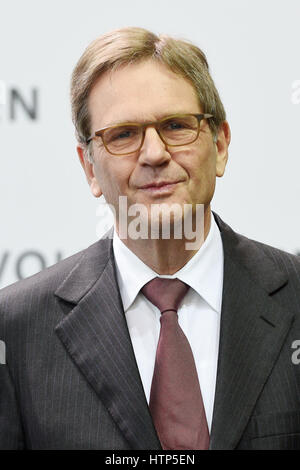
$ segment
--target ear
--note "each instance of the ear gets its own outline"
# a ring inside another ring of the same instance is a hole
[[[77,146],[77,151],[81,165],[84,171],[89,185],[92,193],[97,198],[101,196],[102,192],[99,184],[94,172],[94,164],[87,160],[86,156],[85,155],[86,150],[80,145]]]
[[[230,143],[231,137],[231,133],[229,125],[227,121],[224,121],[221,126],[218,132],[217,139],[215,144],[217,153],[216,158],[216,176],[222,177],[224,173],[228,158],[228,148]]]

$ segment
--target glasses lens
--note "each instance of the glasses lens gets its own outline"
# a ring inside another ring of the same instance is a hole
[[[198,134],[198,126],[199,126],[197,118],[194,116],[187,115],[185,116],[176,116],[168,118],[161,123],[160,128],[160,133],[167,144],[173,145],[177,145],[186,144],[193,142],[197,138]]]
[[[106,146],[109,151],[115,154],[123,154],[133,152],[138,149],[141,143],[142,137],[142,132],[139,126],[133,125],[120,125],[108,129],[104,131],[103,138],[104,142]]]

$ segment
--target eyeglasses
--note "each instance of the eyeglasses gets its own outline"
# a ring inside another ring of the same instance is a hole
[[[150,126],[155,128],[164,144],[171,147],[175,147],[190,144],[196,141],[199,135],[200,129],[200,124],[203,119],[208,119],[214,116],[210,114],[175,114],[154,122],[139,123],[127,122],[120,124],[103,128],[97,131],[86,140],[87,145],[92,140],[101,137],[104,147],[110,154],[120,156],[135,153],[141,149],[144,141],[146,128]]]

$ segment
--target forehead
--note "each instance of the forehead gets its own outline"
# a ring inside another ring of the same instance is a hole
[[[159,119],[167,114],[180,113],[195,113],[201,111],[195,90],[191,83],[181,76],[173,72],[165,66],[153,61],[147,61],[142,63],[126,65],[112,72],[107,72],[100,77],[91,90],[88,101],[92,129],[95,130],[107,125],[127,121],[138,121]]]

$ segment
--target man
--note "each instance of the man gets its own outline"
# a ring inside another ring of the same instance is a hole
[[[1,366],[0,411],[0,448],[8,449],[300,449],[300,367],[292,360],[293,346],[299,337],[300,262],[297,257],[248,239],[235,233],[210,209],[216,178],[224,175],[230,140],[230,131],[219,95],[210,76],[204,54],[194,45],[136,28],[125,28],[100,37],[88,47],[74,70],[71,89],[73,117],[78,139],[77,151],[93,195],[97,197],[103,195],[115,214],[114,230],[89,248],[28,279],[3,289],[0,295],[0,337],[5,347],[5,360]],[[138,238],[129,231],[137,205],[140,209],[139,223],[147,235]],[[169,219],[170,236],[163,238],[164,215],[174,207]],[[175,231],[189,220],[191,230],[177,237]],[[159,207],[156,230],[151,233],[152,211]],[[203,217],[197,218],[198,207],[203,208]],[[164,287],[175,286],[176,294]],[[177,294],[183,285],[184,295]],[[187,249],[191,237],[195,242]]]

